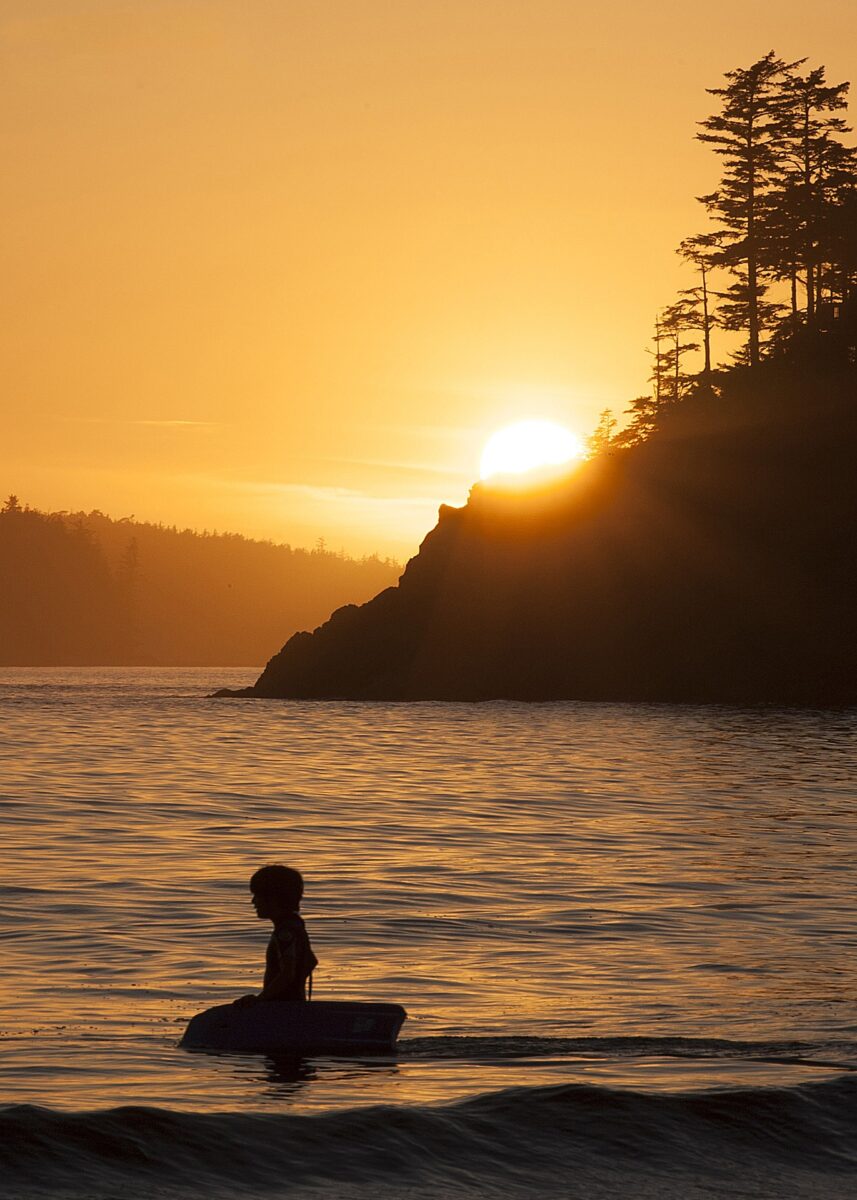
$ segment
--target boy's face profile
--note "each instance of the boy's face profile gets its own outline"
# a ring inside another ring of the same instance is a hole
[[[263,892],[251,891],[251,901],[259,919],[272,919],[273,913],[271,900]]]

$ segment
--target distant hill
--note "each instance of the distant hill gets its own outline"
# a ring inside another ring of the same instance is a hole
[[[229,534],[207,534],[91,513],[46,513],[24,507],[12,496],[0,511],[0,665],[260,665],[284,631],[312,628],[334,608],[348,601],[360,602],[397,578],[400,568],[393,562],[372,557],[356,560],[324,549],[304,550]]]
[[[604,451],[562,480],[551,480],[524,496],[477,484],[463,509],[441,508],[439,521],[399,581],[361,607],[342,607],[316,632],[293,635],[246,696],[475,700],[497,698],[744,702],[823,705],[857,703],[857,380],[853,332],[842,327],[834,337],[804,340],[799,351],[753,368],[736,368],[660,415],[656,430],[641,444]]]

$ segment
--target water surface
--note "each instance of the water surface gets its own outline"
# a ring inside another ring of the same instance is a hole
[[[741,1088],[752,1094],[854,1084],[857,1061],[857,828],[855,824],[856,713],[598,704],[388,704],[207,700],[213,687],[251,682],[252,670],[0,670],[3,881],[0,895],[4,969],[0,978],[0,1101],[64,1112],[143,1104],[197,1119],[214,1112],[324,1115],[382,1104],[413,1112],[527,1088],[531,1102],[560,1088],[629,1089],[647,1098]],[[258,987],[267,933],[250,908],[247,878],[269,860],[299,865],[308,880],[304,912],[320,962],[316,997],[400,1001],[410,1012],[396,1060],[284,1062],[186,1053],[175,1045],[190,1014]]]

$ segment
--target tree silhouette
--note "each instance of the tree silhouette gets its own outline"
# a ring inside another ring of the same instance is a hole
[[[652,388],[653,407],[657,413],[669,400],[672,383],[673,360],[667,334],[663,326],[661,315],[655,317],[654,330],[651,340],[653,348],[646,351],[652,358],[652,368],[649,378]]]
[[[587,441],[587,450],[590,458],[607,450],[611,445],[615,430],[618,422],[611,408],[606,408],[601,411],[597,425]]]
[[[851,300],[857,292],[857,171],[854,176],[842,185],[839,190],[838,202],[827,216],[824,247],[830,266],[829,280],[831,287],[843,301]]]
[[[747,331],[749,311],[754,311],[758,330],[773,329],[777,320],[783,313],[783,305],[778,302],[764,299],[767,289],[751,286],[747,271],[743,269],[733,269],[734,282],[724,291],[715,292],[719,300],[719,325],[725,330],[735,332]],[[758,365],[760,354],[760,344],[756,342],[756,357],[753,356],[753,342],[752,338],[732,355],[738,365]]]
[[[631,401],[629,408],[624,411],[631,419],[629,423],[624,429],[614,436],[612,445],[625,448],[636,445],[646,440],[656,429],[659,407],[653,395],[649,393],[637,397]]]
[[[822,65],[803,75],[794,70],[786,72],[782,82],[789,137],[783,158],[784,176],[781,190],[774,194],[775,210],[781,216],[774,229],[780,232],[779,244],[786,254],[772,264],[781,278],[787,269],[792,282],[792,312],[797,310],[796,281],[798,269],[803,269],[806,297],[807,323],[812,324],[815,318],[821,280],[819,272],[829,256],[831,219],[841,197],[842,189],[852,181],[857,163],[854,150],[843,145],[840,138],[850,130],[839,113],[846,108],[849,83],[828,85],[825,80],[825,69]]]
[[[713,256],[720,243],[717,234],[704,234],[685,239],[680,245],[677,252],[687,261],[694,265],[698,273],[700,283],[689,289],[684,289],[681,294],[688,302],[688,308],[693,314],[693,322],[690,327],[701,331],[704,356],[703,375],[706,381],[710,380],[712,367],[711,344],[711,332],[717,321],[716,311],[713,306],[709,282],[709,277],[713,264]]]
[[[661,333],[667,345],[666,358],[668,369],[668,394],[671,403],[678,403],[685,394],[689,377],[682,369],[682,362],[684,355],[699,348],[698,342],[684,340],[684,335],[699,327],[699,317],[695,298],[684,294],[676,302],[665,309],[660,320]]]
[[[727,86],[707,90],[722,101],[721,111],[700,123],[704,131],[695,135],[724,159],[724,171],[718,189],[699,199],[718,221],[719,250],[714,258],[736,276],[736,281],[723,295],[726,301],[723,307],[724,328],[747,330],[746,359],[753,366],[760,361],[762,332],[773,313],[763,305],[766,289],[763,275],[772,193],[780,177],[782,151],[790,131],[791,112],[782,87],[783,74],[799,64],[787,64],[771,51],[749,67],[725,72]]]

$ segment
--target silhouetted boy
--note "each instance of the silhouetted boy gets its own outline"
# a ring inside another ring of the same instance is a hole
[[[258,1000],[307,1000],[307,980],[311,996],[311,975],[317,963],[299,910],[303,891],[303,879],[298,871],[279,864],[263,866],[251,876],[250,885],[253,905],[259,919],[272,920],[274,927],[267,949],[263,988],[260,994],[242,997],[235,1003],[246,1004]]]

